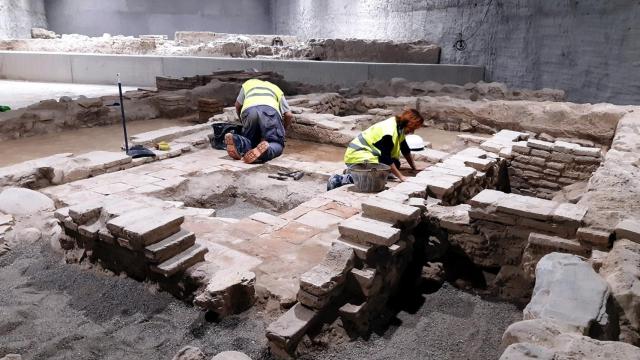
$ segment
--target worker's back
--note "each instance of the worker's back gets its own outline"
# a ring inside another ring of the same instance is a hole
[[[282,90],[274,84],[270,82],[257,79],[251,79],[243,83],[242,87],[244,94],[244,103],[243,101],[241,112],[243,112],[248,108],[258,105],[264,105],[272,107],[280,114],[280,103],[283,96]]]

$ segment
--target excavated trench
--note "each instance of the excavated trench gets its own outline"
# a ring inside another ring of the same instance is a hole
[[[328,176],[310,173],[305,173],[299,180],[286,176],[282,179],[274,179],[281,174],[290,174],[298,170],[269,165],[258,168],[240,172],[226,171],[191,177],[185,189],[174,194],[171,200],[184,202],[185,206],[210,209],[215,209],[217,217],[243,218],[257,212],[266,212],[272,214],[280,214],[292,209],[326,191],[326,183]]]
[[[301,358],[308,359],[326,358],[359,359],[413,358],[418,352],[425,358],[497,358],[500,353],[500,339],[505,328],[522,317],[520,306],[529,299],[515,299],[503,296],[504,284],[496,280],[502,267],[477,265],[460,247],[451,244],[448,233],[437,226],[424,223],[413,231],[416,239],[412,259],[402,277],[400,290],[391,297],[384,311],[371,327],[372,332],[351,342],[344,341],[350,335],[319,329],[316,338],[306,340],[309,352]],[[269,178],[279,173],[296,170],[269,165],[258,168],[236,172],[230,170],[203,175],[191,176],[185,186],[168,196],[162,195],[163,200],[182,201],[188,207],[215,209],[217,217],[241,219],[257,212],[280,214],[292,209],[326,191],[327,176],[308,172],[299,180]],[[159,318],[166,309],[182,314],[189,330],[181,336],[206,349],[214,344],[218,350],[223,347],[213,334],[215,330],[227,334],[241,328],[243,337],[233,338],[233,348],[249,352],[260,358],[270,359],[264,341],[264,319],[255,314],[255,309],[217,324],[207,324],[204,318],[182,303],[164,296],[162,306],[150,316]],[[545,198],[561,191],[561,184],[544,184],[526,168],[511,165],[508,173],[502,174],[504,191]],[[428,128],[421,129],[420,135],[433,142],[436,149],[452,143],[458,133]],[[169,339],[169,345],[159,345],[154,349],[138,349],[137,353],[164,357],[167,351],[174,352],[181,342],[176,336]],[[134,314],[125,313],[112,315],[131,323],[131,333],[135,331],[135,316],[144,312],[147,304],[135,303]],[[574,179],[576,183],[587,180],[594,171],[592,164],[571,165],[572,171],[581,172]],[[159,320],[167,333],[186,327],[184,322]],[[136,357],[113,352],[104,346],[98,346],[98,354],[131,359]],[[115,288],[131,286],[144,291],[141,284],[117,284],[109,278],[103,280]],[[76,341],[69,349],[90,351],[88,343]],[[15,276],[2,268],[8,265],[0,263],[0,276],[13,280]],[[72,293],[72,289],[59,283],[58,292]],[[33,275],[17,277],[24,284],[32,281]],[[0,351],[16,349],[18,345],[0,346]],[[50,351],[54,354],[65,354],[67,348],[62,348]],[[97,274],[84,273],[76,276],[92,278]],[[558,189],[538,190],[539,184]],[[66,329],[72,338],[80,336],[71,329]],[[120,299],[110,299],[107,305],[112,307]],[[60,320],[54,316],[46,320],[54,323]],[[152,341],[144,334],[140,334],[144,341]],[[38,348],[37,344],[29,344],[31,350]],[[355,115],[352,111],[339,115]],[[37,260],[40,254],[29,255]],[[84,316],[92,317],[88,311]]]

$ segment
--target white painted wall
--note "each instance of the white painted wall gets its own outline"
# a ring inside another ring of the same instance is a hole
[[[32,27],[47,27],[47,23],[45,13],[44,0],[0,0],[0,39],[17,38],[31,38],[30,31]]]

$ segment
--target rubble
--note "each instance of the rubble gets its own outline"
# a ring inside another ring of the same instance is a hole
[[[343,39],[313,39],[306,41],[287,35],[246,35],[199,31],[175,31],[175,40],[167,40],[165,35],[142,35],[137,38],[118,35],[105,37],[91,37],[75,34],[64,34],[60,36],[42,29],[33,28],[31,39],[0,40],[0,50],[65,52],[111,54],[180,56],[262,58],[337,61],[402,62],[429,64],[439,63],[440,46],[423,41],[401,42],[383,40]]]
[[[212,311],[222,318],[232,314],[237,314],[251,307],[255,301],[255,291],[254,287],[255,281],[255,273],[247,271],[241,271],[230,269],[224,269],[215,273],[213,277],[207,285],[204,291],[195,298],[194,304],[206,310]]]
[[[38,28],[31,28],[31,38],[34,39],[54,39],[58,38],[58,36],[55,32],[47,30],[48,29]]]

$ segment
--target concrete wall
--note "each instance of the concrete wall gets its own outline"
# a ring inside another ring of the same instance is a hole
[[[342,86],[353,86],[359,82],[374,79],[382,79],[387,80],[397,76],[408,77],[423,81],[430,80],[439,82],[463,85],[468,82],[476,82],[483,79],[483,71],[482,67],[432,64],[412,64],[350,63],[307,61],[289,61],[258,59],[212,58],[177,56],[173,57],[149,56],[71,54],[60,53],[0,51],[0,78],[24,80],[96,84],[115,84],[117,72],[122,74],[123,84],[135,86],[155,86],[155,76],[170,76],[175,77],[192,76],[222,70],[240,70],[254,68],[261,71],[274,71],[280,73],[289,81],[297,81],[315,84],[338,84]]]
[[[119,35],[164,34],[172,38],[176,31],[206,31],[255,34],[271,33],[273,29],[270,2],[263,0],[98,0],[44,0],[50,29],[58,33],[76,33],[91,36],[99,36],[105,33]]]
[[[0,39],[11,38],[31,38],[30,31],[32,27],[47,27],[47,20],[45,14],[44,0],[0,0]]]
[[[578,1],[518,0],[493,0],[471,1],[449,0],[329,0],[323,1],[301,0],[272,0],[275,32],[311,38],[318,37],[354,37],[404,40],[427,39],[442,46],[441,63],[485,65],[487,79],[504,82],[513,87],[534,88],[552,87],[566,90],[569,98],[574,101],[597,102],[604,101],[623,104],[640,104],[640,5],[637,0],[582,0]],[[475,32],[475,36],[467,41],[468,48],[462,52],[456,51],[452,46],[461,30],[465,39]],[[484,23],[480,26],[489,2],[491,4]]]

